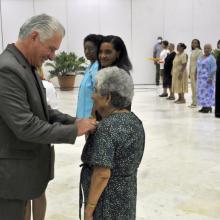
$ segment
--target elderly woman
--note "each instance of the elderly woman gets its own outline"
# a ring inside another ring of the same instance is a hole
[[[186,53],[183,51],[186,49],[186,45],[183,43],[179,43],[177,46],[177,53],[173,62],[172,75],[172,90],[174,93],[178,93],[178,99],[174,102],[178,104],[184,103],[186,102],[183,94],[188,92],[188,84],[187,69],[186,69],[188,57]]]
[[[136,212],[137,176],[137,170],[142,159],[145,143],[145,135],[142,123],[138,117],[133,113],[127,110],[127,106],[131,104],[133,93],[133,83],[131,78],[126,71],[117,67],[108,67],[99,71],[96,77],[97,82],[95,87],[95,91],[93,95],[94,105],[97,110],[103,119],[99,123],[95,134],[91,134],[88,138],[83,150],[81,158],[83,163],[81,174],[80,188],[84,194],[85,205],[84,216],[84,220],[111,220],[115,219],[126,220],[135,220]],[[81,196],[81,207],[82,205],[82,194]]]
[[[203,107],[199,110],[199,112],[204,113],[212,112],[212,107],[210,106],[214,106],[215,102],[215,83],[216,65],[216,61],[214,57],[211,53],[212,52],[212,48],[210,44],[206,44],[204,47],[204,55],[200,58],[198,59],[197,64],[197,99],[198,105]]]

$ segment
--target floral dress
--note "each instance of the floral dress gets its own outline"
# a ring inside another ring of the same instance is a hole
[[[216,61],[212,54],[207,57],[203,56],[197,60],[197,101],[198,105],[205,107],[209,107],[214,106],[215,102],[215,79],[216,65]],[[209,83],[208,80],[209,77],[213,78],[212,79],[212,83]]]
[[[136,206],[137,184],[137,171],[142,158],[145,144],[145,135],[142,123],[134,113],[130,112],[119,112],[110,115],[108,118],[104,118],[99,124],[96,133],[88,138],[83,150],[82,157],[83,167],[81,173],[81,186],[83,190],[85,204],[87,201],[92,173],[94,166],[103,167],[111,168],[111,176],[107,185],[99,199],[97,206],[94,213],[94,220],[135,220],[136,216]]]

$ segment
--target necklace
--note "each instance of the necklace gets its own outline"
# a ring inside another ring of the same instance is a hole
[[[130,112],[126,109],[114,109],[110,111],[106,114],[104,114],[106,115],[102,117],[104,118],[109,117],[111,115],[122,112]]]
[[[112,111],[109,115],[122,112],[130,112],[126,109],[116,109]]]

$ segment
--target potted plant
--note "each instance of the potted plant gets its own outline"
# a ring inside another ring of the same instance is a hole
[[[51,67],[51,70],[49,70],[50,75],[51,79],[53,77],[58,77],[58,81],[60,86],[60,90],[65,90],[63,91],[71,90],[73,89],[76,75],[81,73],[85,69],[86,61],[84,57],[78,57],[75,53],[71,52],[69,53],[62,51],[64,52],[59,53],[52,62],[48,62],[44,65]]]

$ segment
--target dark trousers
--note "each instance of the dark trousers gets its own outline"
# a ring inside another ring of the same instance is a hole
[[[160,64],[155,64],[156,70],[156,85],[159,85],[160,81]]]
[[[18,200],[2,199],[0,197],[0,220],[24,220],[24,216],[25,212],[26,201],[22,200]]]

